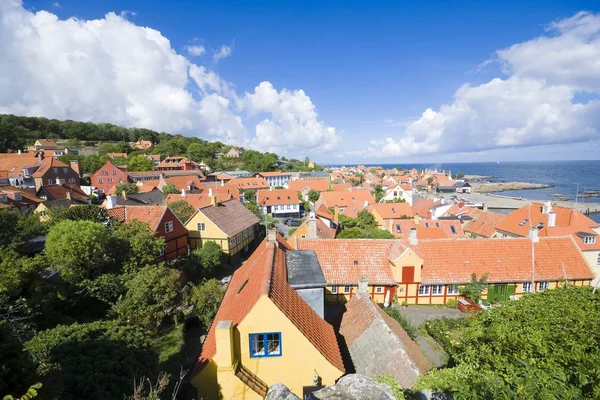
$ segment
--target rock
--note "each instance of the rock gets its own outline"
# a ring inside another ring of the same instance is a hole
[[[322,389],[312,394],[311,400],[396,400],[389,386],[378,382],[371,378],[360,374],[352,374],[343,377],[334,385]]]
[[[293,393],[282,383],[276,383],[270,387],[266,396],[264,400],[301,400]]]

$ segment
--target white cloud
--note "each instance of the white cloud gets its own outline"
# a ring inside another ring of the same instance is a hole
[[[185,48],[186,52],[187,51],[190,56],[196,57],[200,56],[204,54],[206,50],[205,50],[204,46],[200,45],[189,45],[185,46]]]
[[[382,156],[401,156],[417,154],[474,151],[505,147],[530,146],[588,141],[599,137],[598,127],[600,122],[600,101],[576,102],[574,97],[581,92],[600,94],[600,16],[587,13],[579,13],[574,16],[551,24],[546,35],[497,51],[496,60],[500,62],[507,77],[497,78],[478,86],[465,85],[457,90],[452,103],[443,105],[436,111],[432,109],[425,110],[419,119],[408,125],[399,137],[370,141],[370,154]]]
[[[229,46],[223,45],[216,51],[215,50],[213,57],[214,61],[218,61],[225,58],[229,57],[232,53],[233,49]]]
[[[251,132],[245,127],[244,120],[259,113],[272,121],[276,129],[286,129],[285,137],[289,142],[279,142],[276,147],[294,154],[295,144],[300,140],[292,135],[319,134],[324,141],[332,137],[321,133],[335,129],[318,122],[313,103],[302,91],[290,92],[286,90],[277,93],[268,82],[260,84],[269,86],[279,98],[279,104],[258,109],[250,108],[237,93],[233,84],[224,80],[215,73],[175,52],[168,39],[154,29],[138,26],[119,15],[111,12],[101,19],[85,21],[73,18],[64,20],[47,11],[32,12],[24,9],[20,0],[0,1],[0,113],[4,113],[99,122],[109,122],[126,126],[134,126],[175,133],[182,133],[265,150],[262,146],[269,141],[258,137],[259,128]],[[322,148],[324,144],[314,140],[302,143],[301,149]]]

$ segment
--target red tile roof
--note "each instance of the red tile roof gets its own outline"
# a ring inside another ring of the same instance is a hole
[[[288,188],[295,191],[299,192],[307,187],[311,190],[321,192],[329,190],[330,184],[329,179],[315,179],[313,180],[293,180],[289,182]]]
[[[257,191],[258,204],[263,205],[268,205],[266,206],[278,205],[299,204],[300,202],[298,197],[298,193],[294,190],[286,189],[276,189],[272,190],[261,190]]]
[[[267,181],[263,178],[259,177],[255,177],[253,178],[236,178],[229,181],[226,185],[234,185],[237,189],[246,190],[251,190],[268,189],[269,185]]]
[[[39,139],[35,142],[39,143],[40,146],[47,147],[57,147],[57,145],[54,141],[47,139]]]
[[[49,197],[48,200],[61,200],[67,198],[67,193],[71,193],[73,199],[88,201],[88,195],[83,191],[79,185],[75,184],[64,184],[62,185],[45,185],[41,188],[47,192]],[[39,193],[42,189],[37,193]]]
[[[473,206],[465,206],[464,203],[456,203],[452,204],[445,214],[447,216],[470,216],[474,218],[481,212],[483,211],[478,208]]]
[[[113,218],[121,222],[128,223],[134,220],[148,224],[151,231],[156,231],[163,216],[167,209],[167,206],[120,206],[106,211]]]
[[[39,177],[43,177],[46,172],[51,168],[63,168],[68,167],[70,170],[70,166],[68,166],[64,163],[53,157],[46,158],[40,163],[38,168],[34,174],[31,175],[35,178]]]
[[[0,170],[8,171],[8,178],[15,178],[23,174],[23,169],[27,167],[31,167],[38,166],[41,162],[39,158],[30,155],[26,153],[27,154],[22,154],[15,157],[10,157],[0,158]],[[16,153],[9,153],[10,155],[14,155]]]
[[[222,185],[216,182],[212,183],[206,182],[202,184],[202,193],[207,194],[209,193],[209,189],[211,189],[213,194],[224,197],[225,197],[229,194],[232,198],[239,199],[240,193],[236,186],[228,185]]]
[[[316,212],[316,215],[320,217],[327,218],[325,219],[333,220],[334,216],[324,204],[322,204]]]
[[[439,202],[438,202],[424,198],[419,198],[413,202],[412,209],[414,214],[418,214],[421,216],[426,217],[429,212],[429,209],[433,206],[439,204]]]
[[[172,184],[179,190],[191,190],[192,187],[201,188],[202,186],[201,180],[196,176],[172,176],[168,177],[165,177],[164,180],[168,184]]]
[[[203,207],[210,205],[211,201],[210,197],[207,191],[202,193],[187,194],[184,196],[180,194],[169,194],[165,199],[165,205],[178,201],[185,201],[189,204],[196,210]],[[225,195],[217,195],[217,202],[223,202],[232,199],[231,194]]]
[[[328,284],[345,285],[355,285],[360,277],[366,277],[370,284],[391,285],[397,285],[392,273],[389,262],[389,257],[398,245],[399,241],[389,240],[359,239],[336,239],[332,240],[312,239],[298,239],[298,250],[314,250],[316,254]]]
[[[473,214],[475,219],[466,223],[464,227],[464,231],[478,235],[483,237],[490,238],[496,233],[496,226],[502,221],[503,221],[506,215],[487,211],[480,211],[480,212]]]
[[[214,319],[203,346],[202,352],[196,364],[193,374],[197,374],[216,353],[215,330],[218,321],[232,321],[234,326],[240,323],[249,314],[256,303],[261,296],[268,296],[272,301],[330,363],[344,372],[343,363],[334,330],[331,325],[321,319],[287,282],[287,273],[285,263],[285,252],[290,248],[278,234],[276,242],[263,241],[246,262],[233,274],[224,298]]]
[[[417,239],[456,239],[464,237],[463,228],[459,220],[420,220],[417,225],[413,219],[409,219],[407,220],[391,220],[386,225],[386,229],[391,230],[395,237],[401,239],[409,239],[410,229],[415,228],[417,231]]]
[[[263,177],[269,177],[286,176],[291,176],[291,173],[287,172],[260,172],[259,175]]]
[[[371,204],[368,209],[371,214],[375,212],[380,215],[384,219],[397,219],[403,216],[413,217],[413,211],[411,205],[407,203],[377,203],[375,204]]]
[[[415,250],[423,260],[421,275],[423,284],[445,284],[470,282],[471,273],[476,273],[478,277],[489,272],[488,282],[509,282],[532,281],[532,242],[527,238],[508,238],[506,239],[470,239],[448,240],[420,240],[417,245],[406,245]],[[542,238],[534,245],[535,261],[535,281],[567,279],[592,279],[594,275],[571,237],[556,237],[552,238]]]
[[[369,204],[374,204],[375,200],[369,191],[365,190],[353,190],[349,191],[331,191],[321,192],[320,199],[322,199],[327,207],[332,207],[336,205],[341,207],[345,207],[349,205],[352,201],[356,201],[363,204],[366,202]]]

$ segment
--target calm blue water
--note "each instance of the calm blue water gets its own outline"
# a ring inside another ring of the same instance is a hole
[[[576,193],[579,185],[579,193],[588,190],[595,190],[600,191],[600,160],[592,160],[590,161],[541,161],[473,163],[446,163],[436,164],[430,163],[408,164],[383,164],[382,167],[387,168],[400,167],[406,169],[415,168],[419,170],[425,168],[451,171],[453,176],[459,172],[469,175],[476,175],[493,176],[490,180],[502,182],[515,181],[549,184],[554,186],[550,188],[529,190],[505,191],[500,194],[510,196],[519,196],[530,199],[543,200],[552,200],[551,194],[559,193],[575,200]],[[580,198],[579,202],[600,202],[600,198]],[[589,216],[600,223],[600,214],[594,214]],[[378,166],[374,164],[368,166]]]

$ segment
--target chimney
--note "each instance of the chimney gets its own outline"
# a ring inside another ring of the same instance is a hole
[[[314,213],[311,212],[309,218],[307,222],[308,231],[307,234],[307,238],[312,239],[316,239],[318,238],[317,231],[317,220],[314,214]]]
[[[115,195],[108,195],[106,198],[106,209],[112,209],[116,207],[117,205],[117,196]]]
[[[277,233],[276,229],[272,228],[273,229],[269,229],[267,235],[267,242],[275,242],[277,239]]]
[[[544,214],[548,214],[552,209],[551,201],[545,201],[542,209],[542,213]]]
[[[70,162],[71,170],[72,168],[79,177],[80,175],[80,165],[78,160],[71,160]]]
[[[419,225],[420,217],[418,213],[415,213],[414,216],[414,221],[415,225]]]
[[[62,183],[60,178],[58,176],[55,180],[56,185],[61,185]]]
[[[184,197],[186,196],[186,192],[184,187],[181,191],[181,196]]]
[[[483,204],[483,211],[486,212],[488,211],[488,208],[487,204]]]
[[[417,245],[418,243],[417,232],[416,228],[411,228],[409,234],[409,243],[412,245]]]
[[[334,207],[334,221],[333,221],[336,226],[339,224],[339,207],[340,206],[336,205]]]
[[[224,180],[221,180],[221,186],[224,186]]]
[[[548,215],[548,221],[547,226],[550,227],[555,227],[556,225],[556,213],[554,212],[549,212]]]
[[[445,205],[445,198],[442,198],[440,201],[441,204],[444,205]]]
[[[23,152],[19,149],[17,153],[19,155],[23,154],[21,153]]]
[[[358,281],[357,296],[369,296],[368,281],[366,277],[362,276],[363,277],[360,277]]]
[[[366,199],[364,202],[364,207],[362,208],[367,208],[369,205],[369,203]]]
[[[128,200],[127,192],[124,190],[123,189],[121,193],[124,200]]]
[[[272,191],[273,189],[271,185],[269,188],[269,191]]]
[[[395,220],[391,219],[389,221],[389,232],[393,234],[394,233],[393,230],[394,221]]]
[[[217,196],[215,195],[213,195],[209,193],[211,205],[215,207],[218,205]]]
[[[71,191],[67,191],[66,196],[67,200],[69,201],[73,201],[72,195]]]
[[[217,370],[223,370],[232,369],[234,364],[233,335],[233,325],[232,321],[228,320],[226,321],[218,321],[215,331],[216,353],[212,360],[217,364]]]
[[[538,229],[534,227],[532,227],[531,229],[530,227],[529,237],[533,243],[537,243],[539,242]]]

